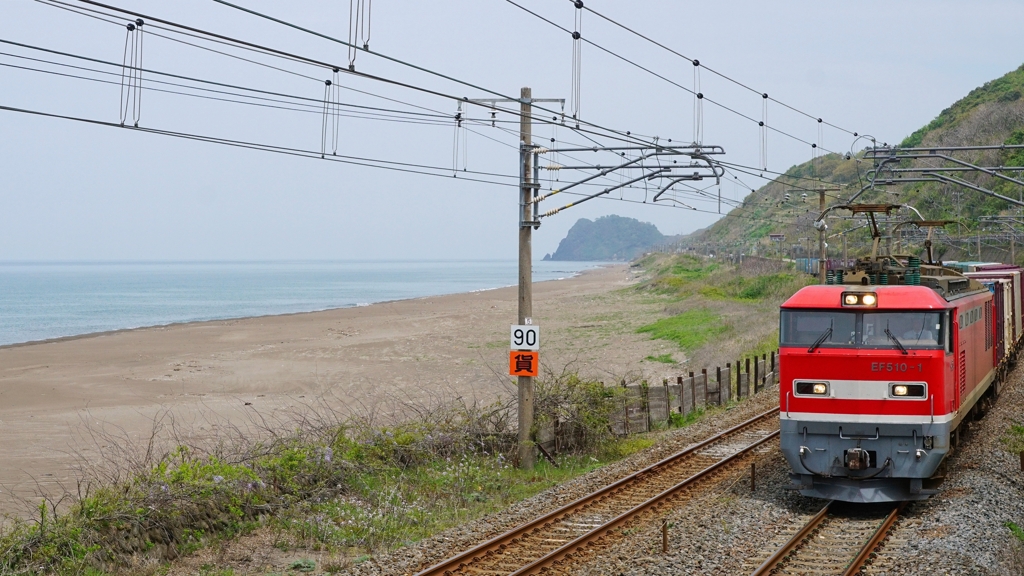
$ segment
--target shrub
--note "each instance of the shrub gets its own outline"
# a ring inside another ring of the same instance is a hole
[[[559,435],[563,443],[560,447],[565,451],[578,453],[591,452],[613,439],[610,427],[610,416],[621,404],[622,389],[604,386],[601,382],[583,380],[576,373],[564,372],[557,376],[549,376],[536,382],[535,393],[536,427],[557,422]]]

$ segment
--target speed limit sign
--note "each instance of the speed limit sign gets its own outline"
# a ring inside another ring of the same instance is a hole
[[[533,325],[512,325],[510,337],[510,349],[515,350],[539,350],[539,326]]]

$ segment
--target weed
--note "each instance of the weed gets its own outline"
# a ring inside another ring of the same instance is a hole
[[[293,562],[289,565],[289,569],[300,572],[312,572],[316,570],[316,565],[315,561],[308,559],[300,559]]]
[[[691,411],[684,415],[676,412],[670,413],[669,418],[669,425],[674,428],[682,428],[690,425],[696,422],[704,415],[705,411],[704,407],[699,407],[696,409]]]
[[[624,458],[648,448],[654,444],[654,439],[641,436],[631,436],[603,445],[600,455],[603,460],[608,461],[612,461]]]
[[[1006,522],[1005,525],[1010,531],[1019,541],[1024,542],[1024,530],[1017,524],[1013,522]]]

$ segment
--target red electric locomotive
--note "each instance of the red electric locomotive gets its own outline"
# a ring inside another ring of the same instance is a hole
[[[1017,347],[1020,301],[997,310],[1012,315],[1008,320],[995,314],[994,293],[998,282],[988,286],[943,266],[922,265],[916,257],[862,260],[851,274],[836,271],[831,284],[803,288],[782,305],[780,328],[780,390],[781,448],[792,469],[793,487],[805,495],[854,502],[880,502],[924,499],[935,492],[931,480],[958,439],[959,427],[967,416],[998,391],[998,384]],[[1005,273],[1001,281],[1014,282],[1013,274]]]

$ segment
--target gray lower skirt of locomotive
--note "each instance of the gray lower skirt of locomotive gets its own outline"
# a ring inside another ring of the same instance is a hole
[[[949,450],[950,423],[918,424],[893,424],[802,421],[782,418],[780,432],[781,449],[794,473],[790,475],[795,484],[789,487],[807,496],[853,502],[883,502],[926,499],[937,491],[923,488],[922,481],[933,476]],[[852,470],[845,465],[848,451],[857,449],[867,452],[871,457],[865,469]]]

